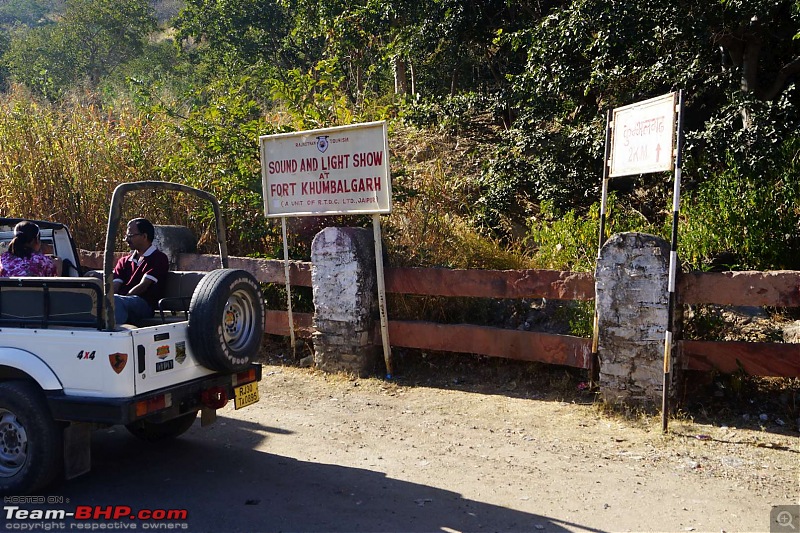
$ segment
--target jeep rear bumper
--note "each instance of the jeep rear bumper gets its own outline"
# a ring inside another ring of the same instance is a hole
[[[224,401],[234,398],[234,387],[255,381],[260,381],[262,377],[262,369],[260,364],[254,363],[245,371],[227,374],[215,374],[136,396],[120,398],[103,398],[67,395],[60,391],[44,391],[54,419],[61,421],[88,422],[103,424],[127,424],[145,418],[156,422],[168,420],[183,414],[198,410],[209,405],[203,401],[209,393],[224,394]]]

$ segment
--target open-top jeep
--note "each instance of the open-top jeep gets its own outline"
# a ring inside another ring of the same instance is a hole
[[[0,278],[0,493],[20,495],[40,490],[61,473],[68,479],[90,470],[91,429],[120,424],[138,437],[151,441],[178,436],[188,430],[200,411],[202,426],[214,422],[216,411],[233,398],[237,409],[258,401],[258,382],[261,378],[261,365],[253,362],[260,348],[264,325],[264,300],[258,283],[249,272],[228,268],[225,228],[217,200],[209,193],[179,184],[162,182],[136,182],[117,186],[112,197],[106,239],[103,272],[84,273],[69,229],[60,223],[37,221],[44,250],[63,260],[62,277]],[[116,235],[120,224],[122,199],[127,192],[142,189],[171,190],[195,195],[212,203],[220,252],[220,268],[207,273],[170,271],[166,280],[166,297],[160,301],[154,317],[135,324],[115,324],[112,276]],[[13,237],[13,227],[20,219],[0,217],[0,252]]]

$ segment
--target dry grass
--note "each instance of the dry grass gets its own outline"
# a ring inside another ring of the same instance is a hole
[[[4,182],[0,195],[0,211],[6,216],[59,221],[69,226],[80,248],[92,250],[103,249],[109,205],[113,190],[120,183],[153,179],[164,179],[160,171],[177,140],[169,135],[169,130],[125,109],[105,110],[92,103],[88,95],[79,106],[81,95],[74,96],[75,101],[62,107],[39,103],[18,87],[0,98],[0,174]],[[132,196],[126,203],[123,219],[145,216],[160,224],[185,223],[195,207],[192,203],[169,201],[146,194]]]
[[[467,138],[450,135],[427,132],[395,126],[391,134],[394,210],[384,225],[391,239],[387,246],[395,266],[444,266],[455,268],[516,269],[529,267],[531,261],[518,249],[511,249],[499,242],[477,232],[470,222],[473,211],[472,203],[478,196],[473,180],[479,174],[482,157],[479,144]]]

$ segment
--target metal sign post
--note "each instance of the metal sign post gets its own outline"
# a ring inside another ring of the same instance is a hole
[[[612,112],[608,111],[607,115],[605,141],[605,149],[603,169],[600,214],[600,223],[598,243],[597,261],[599,261],[601,249],[605,242],[605,236],[606,214],[608,187],[611,146],[610,142],[612,127]],[[599,382],[599,314],[597,308],[597,303],[595,302],[594,308],[593,325],[592,350],[589,375],[590,386],[593,388],[597,386]]]
[[[296,344],[294,328],[293,314],[291,296],[290,269],[289,261],[286,222],[286,217],[281,217],[284,259],[285,284],[287,296],[288,322],[290,334],[290,340],[294,358],[296,358]]]
[[[382,238],[380,223],[380,216],[377,214],[373,214],[373,226],[377,281],[380,322],[384,359],[387,375],[387,379],[391,379],[393,374],[393,370],[391,358],[391,349],[389,340],[388,323],[386,308],[385,283],[384,274]]]
[[[675,302],[675,294],[678,260],[677,254],[678,242],[678,219],[680,203],[681,172],[683,136],[682,134],[684,98],[682,89],[678,94],[677,119],[678,134],[677,147],[675,153],[675,163],[673,197],[673,206],[668,291],[668,321],[665,337],[663,378],[662,389],[662,431],[666,432],[668,428],[669,398],[669,391],[672,367],[673,329]]]

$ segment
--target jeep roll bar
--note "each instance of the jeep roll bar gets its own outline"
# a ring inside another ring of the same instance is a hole
[[[217,241],[219,246],[221,268],[228,268],[228,255],[226,241],[226,232],[219,204],[216,198],[208,192],[178,183],[158,181],[141,181],[120,184],[114,190],[111,200],[104,252],[104,267],[103,272],[105,305],[104,306],[106,330],[111,331],[115,329],[115,311],[113,293],[114,244],[116,240],[117,232],[122,214],[122,202],[125,194],[132,191],[148,189],[153,190],[167,190],[192,194],[211,203],[214,212]]]

